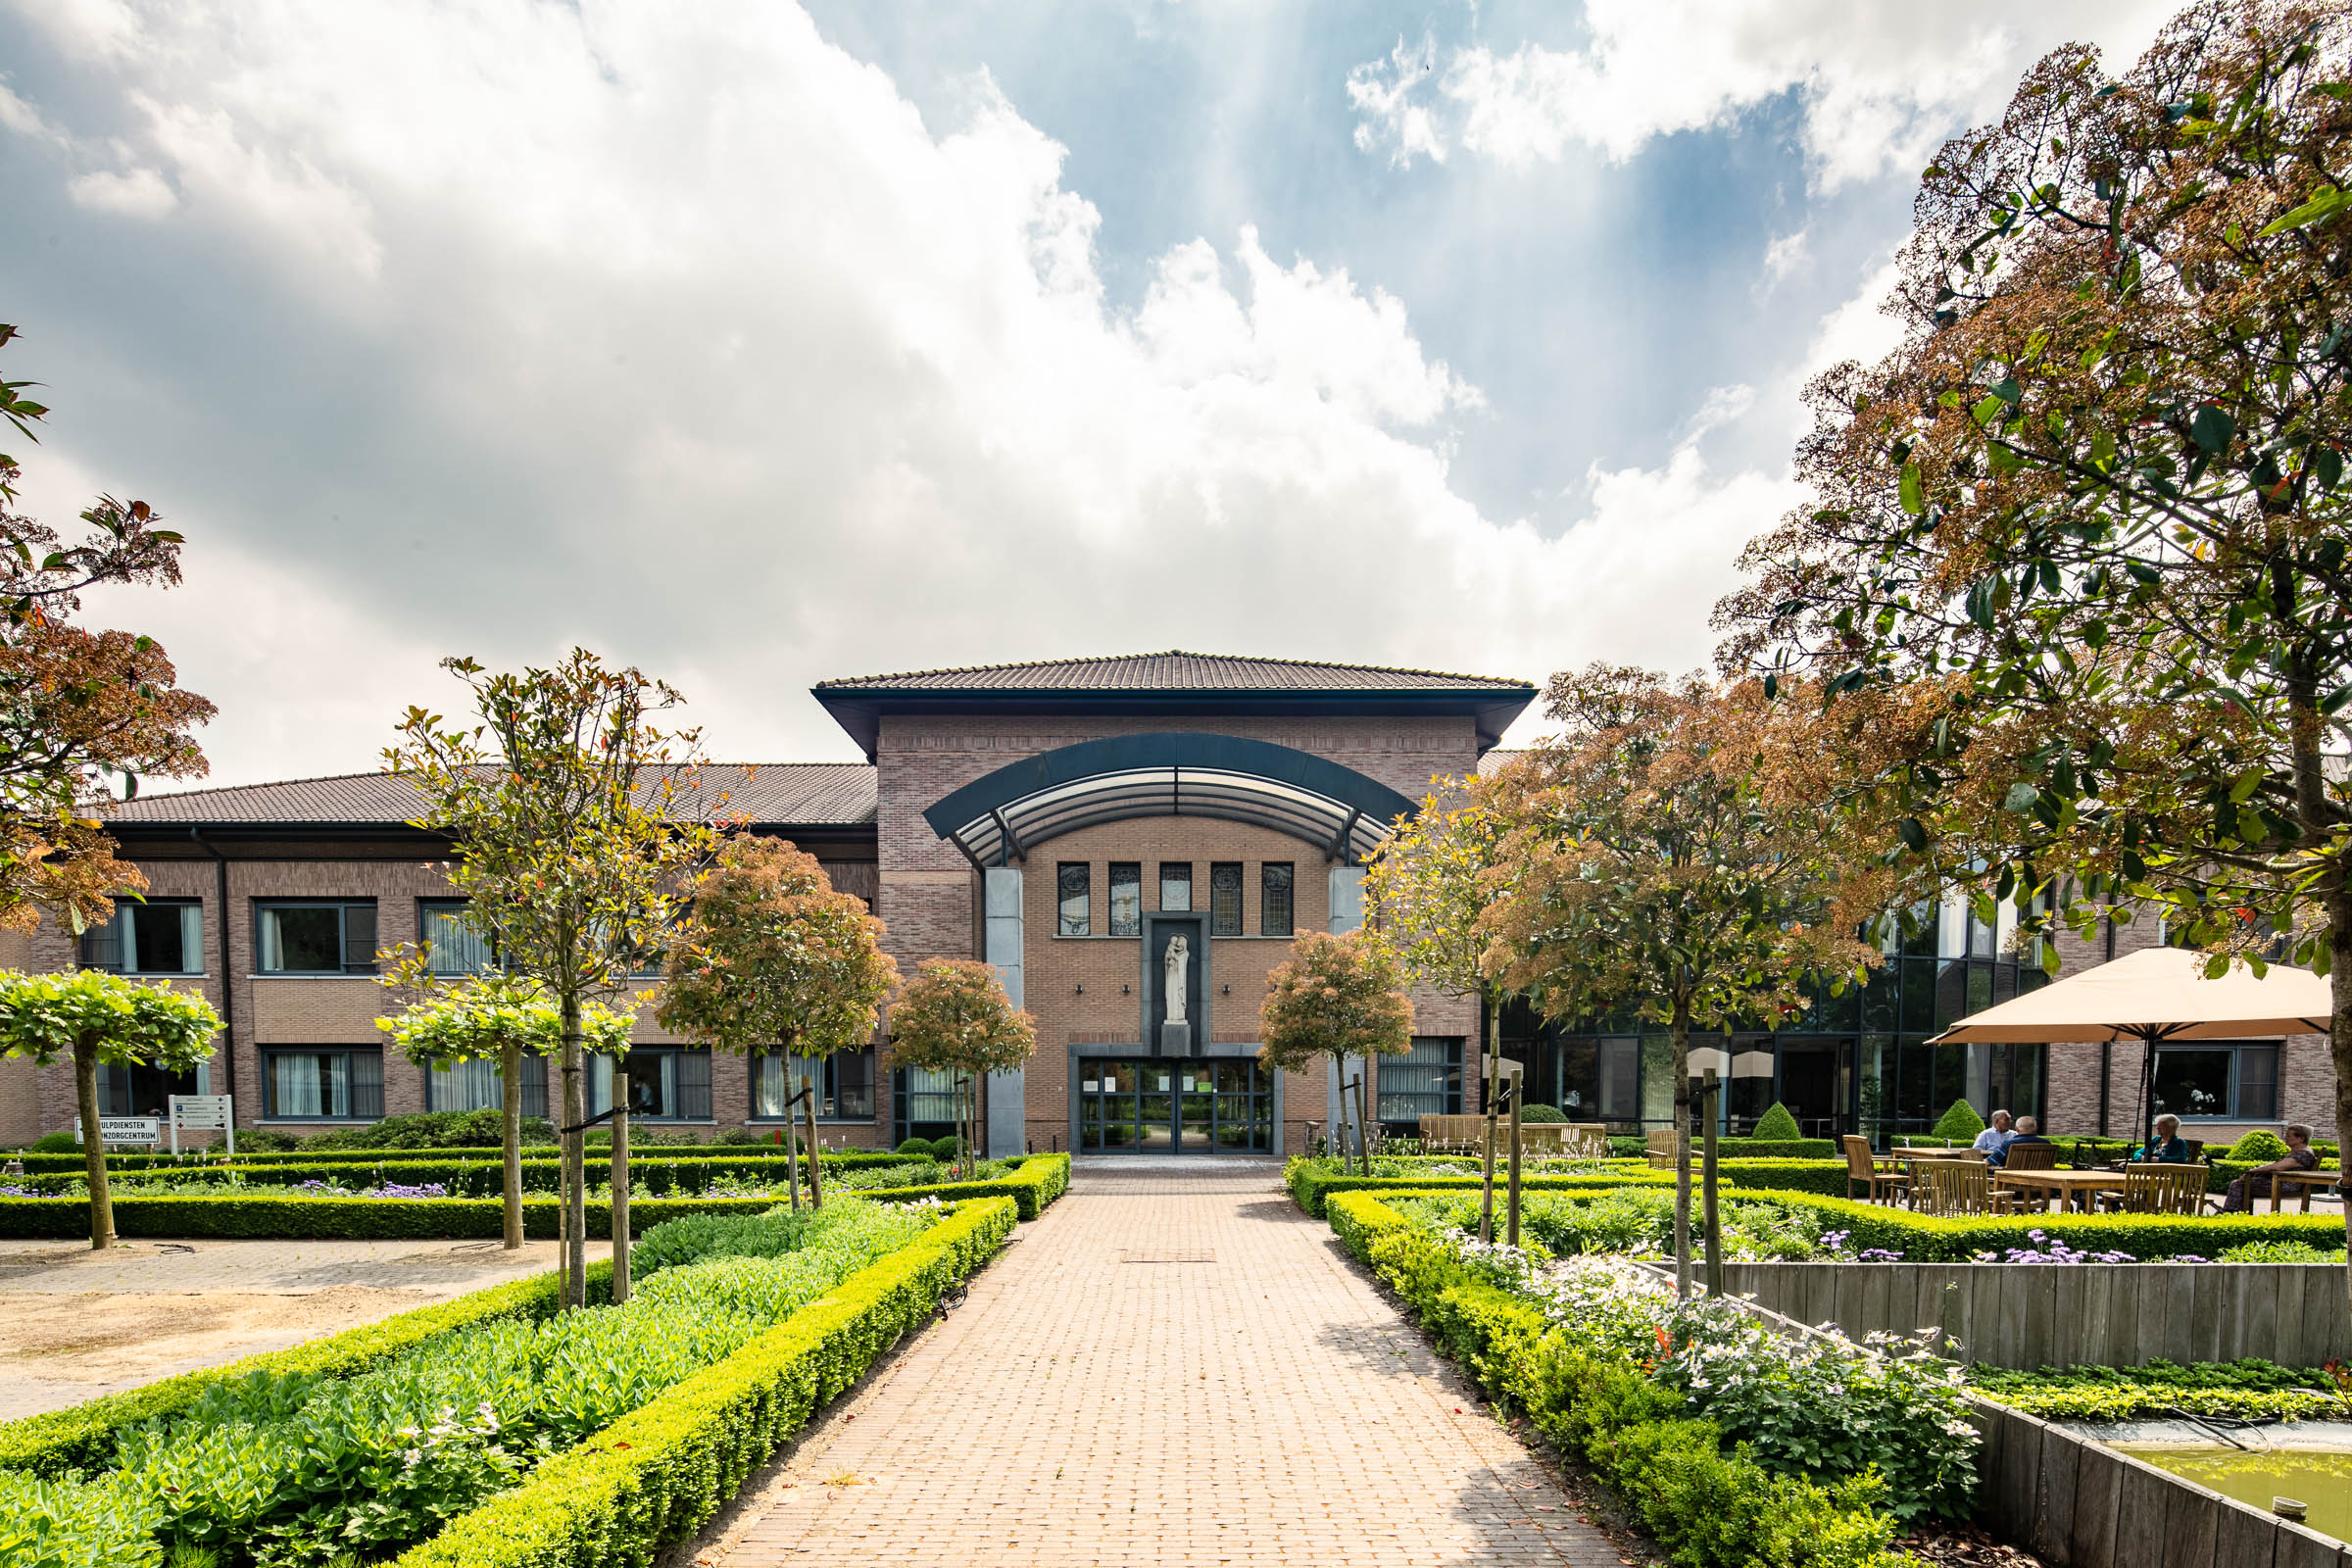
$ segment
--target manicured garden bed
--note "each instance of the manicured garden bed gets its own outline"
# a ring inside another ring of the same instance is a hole
[[[294,1192],[239,1190],[153,1196],[120,1193],[112,1200],[117,1234],[123,1237],[282,1239],[464,1239],[501,1236],[504,1206],[501,1198],[339,1196]],[[1068,1189],[1069,1155],[1047,1154],[1009,1158],[1004,1175],[982,1181],[934,1183],[858,1192],[857,1196],[887,1202],[1005,1197],[1013,1200],[1020,1219],[1033,1219]],[[0,1238],[72,1238],[88,1234],[88,1202],[79,1198],[0,1198]],[[762,1194],[738,1197],[644,1198],[631,1200],[632,1231],[641,1233],[662,1222],[691,1214],[762,1212],[777,1205],[778,1195]],[[527,1197],[523,1204],[526,1235],[545,1239],[557,1235],[559,1203],[552,1195]],[[586,1208],[590,1236],[610,1236],[610,1201],[599,1200]]]
[[[991,1256],[1016,1220],[1011,1201],[983,1198],[940,1214],[844,1200],[819,1215],[776,1212],[647,1236],[640,1287],[629,1303],[556,1316],[551,1279],[519,1282],[316,1343],[0,1427],[0,1537],[17,1560],[68,1568],[163,1563],[166,1549],[217,1551],[223,1562],[324,1563],[339,1555],[454,1567],[645,1560],[656,1545],[691,1533],[733,1494],[747,1472],[934,1307],[942,1291]]]

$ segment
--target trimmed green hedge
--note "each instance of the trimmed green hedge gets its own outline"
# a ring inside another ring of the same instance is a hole
[[[522,1484],[452,1522],[439,1536],[397,1558],[398,1568],[581,1568],[614,1562],[647,1562],[661,1544],[689,1537],[733,1496],[751,1471],[802,1428],[812,1411],[856,1383],[881,1354],[929,1318],[947,1288],[988,1260],[1013,1227],[1016,1209],[1009,1201],[984,1200],[967,1204],[916,1243],[871,1265],[722,1361],[688,1378],[577,1446],[541,1464]]]
[[[179,1414],[213,1388],[255,1372],[353,1376],[439,1335],[509,1317],[545,1317],[557,1309],[557,1276],[551,1271],[482,1290],[292,1347],[178,1375],[65,1408],[0,1424],[0,1469],[18,1469],[50,1479],[70,1469],[100,1467],[111,1461],[114,1435],[122,1428]],[[611,1264],[599,1262],[588,1270],[591,1299],[609,1298]]]
[[[1744,1137],[1724,1137],[1717,1140],[1718,1157],[1776,1158],[1837,1158],[1841,1152],[1836,1141],[1828,1139],[1767,1140]],[[1613,1155],[1646,1160],[1646,1140],[1641,1137],[1612,1136],[1609,1140]],[[1698,1153],[1698,1140],[1693,1139],[1693,1157]]]
[[[467,1239],[499,1237],[503,1231],[503,1201],[498,1199],[368,1199],[247,1193],[220,1196],[116,1196],[113,1204],[117,1236],[187,1239]],[[1020,1164],[1008,1177],[990,1181],[858,1191],[856,1197],[882,1201],[1010,1197],[1021,1219],[1032,1219],[1068,1189],[1069,1154],[1017,1155]],[[88,1235],[88,1202],[77,1198],[0,1199],[0,1237],[66,1239]],[[774,1198],[737,1199],[638,1199],[630,1204],[633,1235],[663,1221],[693,1213],[763,1213],[778,1203]],[[530,1197],[522,1203],[526,1236],[550,1240],[558,1234],[558,1201],[553,1198]],[[610,1236],[610,1206],[599,1201],[586,1209],[590,1237]]]
[[[1682,1563],[1714,1568],[1892,1568],[1910,1561],[1890,1551],[1896,1522],[1878,1508],[1885,1487],[1874,1472],[1825,1488],[1804,1479],[1771,1476],[1742,1448],[1727,1453],[1715,1422],[1690,1417],[1682,1396],[1651,1382],[1631,1361],[1579,1354],[1535,1305],[1468,1274],[1426,1230],[1414,1227],[1376,1194],[1334,1194],[1329,1205],[1332,1228],[1346,1247],[1399,1296],[1438,1346],[1505,1406],[1525,1412],[1548,1441],[1583,1457],[1628,1498],[1646,1527]]]
[[[108,1169],[115,1172],[171,1171],[194,1177],[202,1172],[239,1170],[250,1180],[277,1180],[276,1172],[303,1170],[299,1180],[325,1173],[344,1174],[354,1167],[416,1169],[501,1169],[504,1157],[496,1148],[485,1150],[347,1150],[250,1152],[234,1156],[175,1157],[170,1154],[109,1153]],[[631,1147],[631,1170],[667,1166],[730,1170],[782,1171],[788,1166],[785,1152],[753,1146],[709,1146],[689,1152],[674,1146]],[[905,1163],[905,1157],[888,1152],[825,1152],[819,1157],[826,1168],[864,1168]],[[80,1175],[87,1170],[82,1154],[22,1155],[26,1174],[55,1173]],[[526,1174],[535,1166],[555,1167],[561,1162],[553,1146],[527,1146],[521,1151]],[[605,1146],[592,1146],[587,1154],[591,1168],[610,1155]]]
[[[1341,1174],[1335,1163],[1301,1157],[1291,1160],[1285,1170],[1286,1185],[1304,1210],[1317,1218],[1325,1217],[1327,1195],[1350,1191],[1479,1191],[1484,1184],[1481,1177],[1368,1177]],[[1846,1170],[1842,1162],[1718,1158],[1718,1181],[1724,1188],[1751,1192],[1800,1192],[1839,1198],[1847,1191]],[[1628,1187],[1673,1187],[1676,1175],[1637,1164],[1589,1175],[1523,1177],[1522,1192],[1604,1191]],[[1499,1196],[1504,1182],[1498,1171],[1495,1187]]]

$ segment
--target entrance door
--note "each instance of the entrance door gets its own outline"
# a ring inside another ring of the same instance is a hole
[[[1783,1036],[1780,1045],[1780,1098],[1796,1119],[1803,1137],[1830,1137],[1844,1129],[1851,1047],[1849,1041],[1794,1041]]]
[[[1079,1115],[1078,1150],[1085,1152],[1206,1153],[1271,1152],[1273,1136],[1271,1080],[1251,1058],[1159,1058],[1124,1061],[1081,1060],[1077,1087]]]

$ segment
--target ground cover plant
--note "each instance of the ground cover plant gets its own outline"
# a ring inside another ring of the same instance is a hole
[[[2260,1359],[2180,1365],[2159,1358],[2137,1367],[2087,1366],[2028,1372],[1977,1365],[1968,1374],[1973,1393],[2046,1420],[2099,1422],[2150,1420],[2180,1416],[2236,1421],[2352,1420],[2352,1374],[2341,1368],[2296,1369]]]
[[[210,1387],[183,1409],[118,1430],[111,1458],[93,1475],[48,1479],[0,1472],[0,1542],[16,1531],[103,1547],[103,1555],[58,1553],[60,1564],[192,1560],[270,1568],[378,1559],[419,1541],[663,1391],[729,1355],[878,1258],[910,1245],[940,1219],[940,1209],[841,1201],[822,1211],[779,1211],[666,1237],[657,1228],[642,1289],[630,1302],[551,1316],[504,1318],[428,1340],[354,1376],[263,1370]]]
[[[1524,1412],[1549,1441],[1580,1456],[1624,1494],[1646,1528],[1691,1568],[1888,1568],[1902,1560],[1889,1547],[1903,1518],[1965,1514],[1975,1482],[1976,1434],[1963,1418],[1958,1370],[1908,1346],[1881,1355],[1822,1338],[1800,1346],[1779,1341],[1733,1302],[1680,1301],[1652,1271],[1599,1252],[1548,1259],[1540,1250],[1488,1247],[1367,1193],[1346,1193],[1329,1203],[1334,1231],[1402,1298],[1442,1348],[1473,1373],[1500,1403]]]
[[[1670,1256],[1674,1220],[1672,1193],[1662,1186],[1655,1189],[1621,1189],[1588,1197],[1541,1194],[1527,1198],[1522,1212],[1523,1234],[1554,1257],[1597,1252],[1650,1260]],[[1822,1245],[1824,1221],[1819,1214],[1768,1202],[1726,1199],[1719,1206],[1726,1258],[1736,1260],[1802,1260],[1831,1254]],[[1400,1198],[1392,1204],[1398,1212],[1450,1233],[1475,1234],[1478,1205],[1466,1197]]]

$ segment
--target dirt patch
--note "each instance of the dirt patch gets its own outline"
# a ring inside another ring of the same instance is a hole
[[[297,1295],[241,1292],[75,1294],[13,1293],[0,1319],[0,1379],[13,1413],[71,1402],[98,1388],[126,1386],[358,1326],[439,1298],[435,1292],[344,1286]],[[60,1397],[41,1402],[33,1385],[69,1385]]]

